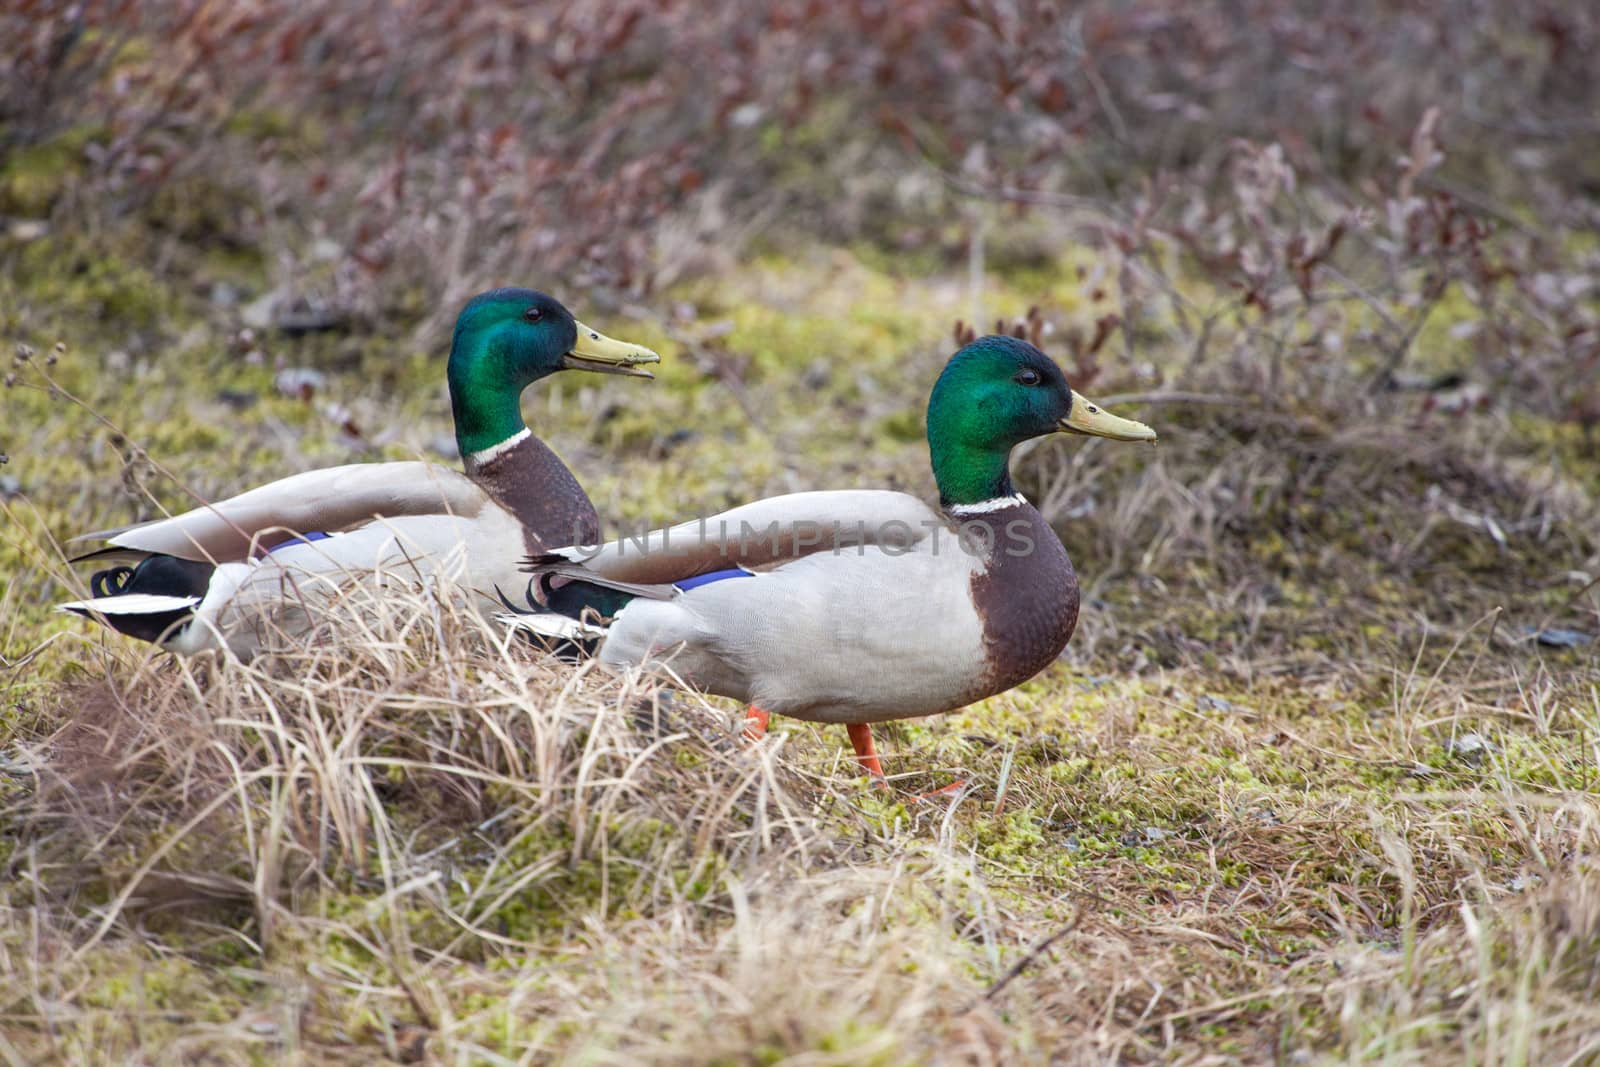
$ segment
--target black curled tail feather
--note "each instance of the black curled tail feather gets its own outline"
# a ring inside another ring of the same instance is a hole
[[[142,594],[202,598],[206,595],[215,566],[208,562],[186,560],[166,555],[152,555],[133,567],[119,565],[96,572],[90,579],[90,587],[97,597]]]
[[[583,621],[607,624],[631,601],[638,598],[667,600],[677,596],[677,589],[669,584],[657,585],[619,581],[595,574],[580,564],[558,554],[526,557],[521,568],[532,576],[525,594],[528,609],[537,613],[555,613]]]
[[[592,573],[581,564],[558,553],[526,557],[521,568],[530,574],[521,605],[514,604],[497,588],[496,593],[507,608],[517,615],[559,615],[596,627],[608,626],[619,612],[635,599],[670,599],[678,594],[672,585],[652,585],[617,581]],[[521,628],[529,640],[563,658],[595,655],[604,639],[603,635],[558,638]]]
[[[593,657],[597,652],[604,637],[562,638],[540,633],[526,627],[517,627],[516,631],[530,644],[567,662],[576,662]],[[512,615],[523,616],[549,614],[550,610],[534,593],[534,587],[538,580],[537,576],[530,579],[523,595],[524,607],[513,602],[497,584],[494,588],[497,599]]]
[[[177,598],[197,603],[206,595],[215,566],[209,563],[185,560],[166,555],[151,555],[134,566],[118,565],[95,572],[89,579],[90,588],[96,598],[112,599],[123,596],[142,595]],[[121,613],[108,611],[92,613],[94,617],[127,636],[152,643],[158,643],[179,631],[193,615],[193,606],[182,606],[169,609]],[[89,615],[90,611],[72,607],[76,614]]]
[[[134,567],[120,565],[96,572],[90,577],[90,587],[94,597],[113,597],[128,592],[126,586],[134,574]]]
[[[640,597],[665,598],[675,594],[671,586],[658,587],[612,581],[591,573],[581,565],[562,555],[552,553],[525,558],[522,569],[530,574],[520,605],[514,603],[497,587],[496,593],[502,604],[516,615],[558,615],[597,627],[606,627],[627,604]],[[564,659],[576,659],[595,655],[604,639],[603,635],[576,637],[556,637],[523,627],[519,629],[530,642]]]
[[[511,600],[497,584],[493,587],[496,597],[502,605],[509,612],[516,615],[525,615],[538,614],[546,610],[542,605],[542,601],[537,598],[534,593],[534,586],[538,580],[537,576],[529,579],[523,595],[524,606],[520,606]]]

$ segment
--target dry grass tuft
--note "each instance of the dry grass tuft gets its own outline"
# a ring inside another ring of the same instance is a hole
[[[1528,629],[1593,623],[1584,583],[1600,566],[1600,501],[1584,469],[1551,462],[1515,442],[1505,421],[1486,417],[1463,422],[1431,420],[1391,400],[1377,410],[1328,405],[1301,394],[1302,411],[1287,411],[1272,404],[1158,409],[1175,444],[1153,457],[1130,457],[1102,449],[1038,449],[1024,467],[1031,491],[1079,552],[1105,555],[1088,588],[1098,596],[1121,585],[1126,607],[1138,613],[1146,653],[1165,665],[1229,659],[1325,671],[1333,661],[1405,657],[1432,640],[1430,664],[1451,647],[1451,639],[1497,611],[1507,611],[1506,625],[1491,636],[1498,651],[1525,651]],[[1101,634],[1093,621],[1075,647],[1094,652]]]
[[[1417,772],[1484,710],[1460,681],[1412,679],[1388,716],[1353,734],[1350,719],[1213,709],[1196,716],[1182,695],[1110,694],[1078,737],[968,755],[972,791],[951,806],[910,809],[872,794],[802,729],[746,750],[721,709],[534,654],[442,595],[343,603],[323,624],[362,637],[335,648],[319,639],[253,661],[128,659],[96,651],[103,677],[63,690],[59,730],[32,752],[32,780],[8,829],[11,873],[0,914],[12,1047],[32,1062],[106,1060],[159,1046],[179,1063],[297,1055],[314,1062],[444,1059],[619,1063],[953,1063],[1301,1060],[1338,1047],[1360,1061],[1429,1060],[1470,1050],[1484,1062],[1580,1062],[1592,1053],[1594,958],[1600,944],[1595,777],[1584,767],[1527,765],[1533,722],[1491,730],[1483,761]],[[1543,723],[1548,739],[1592,737],[1592,709]]]
[[[542,655],[461,607],[451,590],[356,586],[250,664],[215,657],[175,661],[78,623],[15,622],[33,643],[11,653],[0,829],[0,1054],[25,1062],[278,1062],[853,1063],[1584,1062],[1594,1058],[1600,710],[1593,648],[1543,649],[1526,627],[1592,628],[1592,591],[1565,573],[1595,567],[1594,498],[1576,460],[1545,464],[1511,420],[1492,413],[1419,431],[1399,399],[1346,411],[1308,380],[1284,378],[1286,404],[1160,404],[1173,443],[1143,456],[1098,446],[1035,449],[1021,465],[1025,486],[1056,518],[1087,579],[1088,609],[1066,660],[1024,687],[962,712],[880,731],[896,794],[866,788],[833,730],[783,722],[758,746],[741,743],[729,707]],[[65,574],[51,526],[102,526],[117,500],[96,483],[68,509],[13,526],[30,586]],[[917,444],[868,458],[890,477],[925,460]],[[960,776],[969,786],[958,798],[926,806],[902,799]],[[623,453],[617,464],[641,480],[657,456]],[[765,384],[786,434],[802,426]]]

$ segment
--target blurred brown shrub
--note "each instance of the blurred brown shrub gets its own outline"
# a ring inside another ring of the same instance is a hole
[[[15,0],[0,11],[3,166],[46,144],[81,150],[85,178],[44,205],[62,213],[169,213],[168,225],[190,238],[259,246],[267,229],[289,230],[292,256],[317,243],[355,306],[432,308],[489,279],[561,277],[561,287],[645,294],[659,279],[661,220],[691,201],[710,219],[694,231],[703,245],[743,220],[774,215],[836,235],[866,228],[893,241],[894,183],[913,164],[933,181],[915,210],[936,216],[964,197],[1083,215],[1082,235],[1120,255],[1124,284],[1143,278],[1159,294],[1175,264],[1236,294],[1235,310],[1259,333],[1270,385],[1286,352],[1306,343],[1305,312],[1323,300],[1363,300],[1378,317],[1376,384],[1390,381],[1430,310],[1454,283],[1487,315],[1471,335],[1498,384],[1525,388],[1544,379],[1549,360],[1600,370],[1600,332],[1567,231],[1596,229],[1600,158],[1587,147],[1600,129],[1600,77],[1587,59],[1600,43],[1600,8],[1554,2],[1508,5],[1476,0],[1362,0],[1338,6],[1293,2],[941,0],[631,0],[467,6],[444,0],[256,0],[240,3]],[[1204,349],[1203,323],[1185,323],[1190,343]]]

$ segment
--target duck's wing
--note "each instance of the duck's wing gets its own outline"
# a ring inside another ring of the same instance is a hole
[[[855,551],[864,547],[911,548],[948,524],[941,512],[909,494],[881,490],[837,490],[794,493],[763,499],[722,513],[633,536],[625,536],[599,546],[571,546],[555,554],[581,563],[587,572],[615,581],[651,585],[664,585],[720,570],[738,567],[761,569],[821,552]]]
[[[986,672],[983,626],[971,598],[972,579],[983,563],[953,546],[923,544],[903,553],[876,545],[835,553],[815,553],[753,576],[696,586],[668,600],[636,598],[612,620],[599,651],[601,660],[619,666],[669,666],[687,681],[709,691],[756,704],[770,712],[823,721],[860,722],[945,711],[983,695]]]
[[[419,460],[373,464],[353,464],[302,473],[264,485],[234,497],[166,519],[129,527],[86,534],[73,540],[98,539],[109,541],[109,547],[80,558],[99,559],[154,553],[214,562],[244,560],[253,552],[309,532],[335,532],[358,526],[377,517],[444,515],[473,519],[490,500],[475,483],[460,473]]]

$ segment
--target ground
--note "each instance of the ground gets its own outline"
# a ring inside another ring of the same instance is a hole
[[[1087,392],[1160,430],[1157,449],[1056,439],[1020,456],[1017,479],[1059,528],[1085,582],[1081,628],[1061,660],[1025,685],[960,712],[879,730],[892,791],[874,791],[854,770],[842,730],[781,721],[760,745],[739,742],[736,708],[646,679],[617,679],[535,653],[443,601],[387,602],[376,620],[330,619],[334,640],[255,662],[179,662],[49,607],[82,591],[63,540],[322,464],[448,453],[443,332],[403,320],[323,333],[241,332],[238,305],[265,283],[247,256],[147,270],[134,233],[89,245],[70,235],[29,235],[6,250],[4,330],[32,348],[4,394],[0,741],[0,1058],[9,1062],[974,1063],[1151,1061],[1584,1063],[1600,1060],[1600,804],[1596,456],[1578,427],[1493,406],[1443,414],[1413,400],[1306,391],[1275,405],[1233,389],[1224,366],[1191,399],[1155,397],[1164,372],[1190,357],[1158,323]],[[678,520],[772,492],[863,485],[931,491],[919,418],[957,317],[1019,317],[1037,303],[1053,324],[1089,326],[1109,296],[1079,270],[1089,252],[986,269],[904,268],[869,247],[753,247],[735,271],[684,282],[648,310],[574,311],[600,328],[663,352],[657,382],[567,377],[529,391],[528,420],[568,460],[613,528]],[[910,796],[961,779],[966,790],[927,803]],[[284,375],[319,372],[307,393]]]

